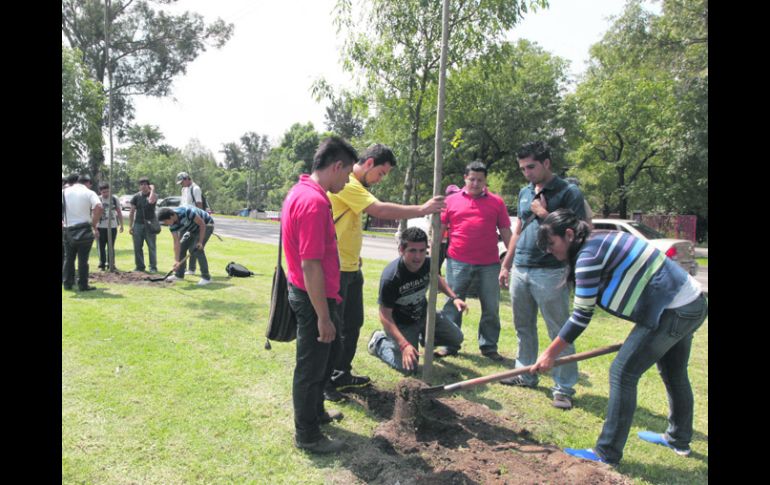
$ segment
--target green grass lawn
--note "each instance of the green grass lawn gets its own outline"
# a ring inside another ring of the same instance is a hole
[[[353,467],[358,452],[373,446],[370,438],[379,419],[352,402],[329,406],[344,411],[345,419],[339,424],[324,427],[332,436],[345,438],[352,446],[345,456],[315,457],[294,449],[291,386],[295,344],[274,342],[270,351],[264,349],[271,281],[277,247],[227,238],[221,241],[213,237],[206,247],[214,283],[197,288],[197,277],[168,286],[93,283],[99,290],[85,293],[62,291],[62,483],[144,484],[211,483],[363,483]],[[696,400],[693,455],[683,459],[667,449],[639,441],[635,434],[641,429],[665,430],[668,408],[663,385],[654,368],[640,380],[637,411],[619,471],[639,483],[707,483],[708,477],[708,320],[696,335],[689,369]],[[455,397],[481,403],[530,430],[535,440],[561,447],[592,447],[600,431],[607,403],[609,355],[581,362],[574,410],[565,412],[550,407],[550,377],[542,377],[536,390],[492,384],[457,393]],[[365,351],[369,335],[378,327],[376,297],[379,277],[387,261],[364,260],[366,318],[353,368],[357,374],[370,375],[379,387],[392,389],[402,377]],[[480,311],[478,300],[470,300],[471,314],[465,319],[466,341],[459,356],[435,362],[433,384],[448,383],[506,370],[501,365],[479,357],[475,335]],[[599,311],[590,327],[577,342],[578,352],[622,341],[632,326]],[[500,353],[514,358],[516,341],[507,291],[502,293]],[[126,231],[117,237],[116,264],[122,271],[134,268],[130,237]],[[158,237],[159,271],[166,273],[172,266],[171,236],[164,230]],[[250,278],[228,278],[223,268],[232,260],[242,264],[257,274]],[[540,323],[541,349],[549,341]],[[90,268],[97,268],[97,250],[93,248]]]

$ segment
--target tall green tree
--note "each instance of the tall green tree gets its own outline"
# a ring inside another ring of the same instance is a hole
[[[111,87],[113,123],[119,128],[118,135],[122,135],[120,128],[132,118],[133,108],[130,97],[134,95],[167,96],[171,91],[173,79],[186,72],[187,65],[209,46],[222,47],[232,35],[233,26],[219,19],[207,25],[200,14],[187,12],[179,15],[172,15],[157,7],[177,2],[173,0],[111,0],[107,19],[110,35],[110,52],[108,65],[105,37],[105,3],[94,0],[62,0],[62,34],[71,48],[78,48],[83,54],[83,59],[92,79],[106,86],[108,70],[113,74]],[[91,147],[89,158],[90,169],[93,176],[98,176],[104,160],[101,148]]]
[[[362,72],[370,97],[376,101],[378,114],[384,111],[395,111],[409,127],[409,153],[406,165],[402,203],[409,201],[413,188],[415,167],[424,159],[420,152],[422,128],[428,118],[435,117],[435,113],[424,112],[428,90],[437,83],[442,27],[440,2],[404,0],[372,0],[363,5],[363,23],[354,19],[352,0],[338,0],[336,23],[347,35],[343,54],[345,68],[352,72]],[[505,32],[512,28],[530,8],[547,5],[546,0],[467,0],[452,3],[450,9],[448,63],[449,68],[459,66],[497,45]]]
[[[652,30],[660,57],[660,64],[670,71],[675,81],[676,123],[672,126],[671,139],[671,162],[665,175],[672,183],[666,186],[665,200],[669,201],[669,206],[664,209],[675,208],[681,213],[691,213],[699,215],[707,228],[708,210],[708,0],[664,0],[663,5],[663,15],[653,20]],[[706,235],[699,230],[701,239]]]
[[[466,164],[473,160],[482,160],[491,172],[500,174],[505,182],[506,200],[510,203],[524,180],[520,173],[516,159],[516,150],[525,142],[540,139],[546,140],[553,147],[553,158],[557,171],[563,168],[564,134],[568,121],[562,107],[567,81],[567,61],[552,55],[530,41],[520,40],[514,43],[505,43],[496,51],[486,55],[451,73],[447,88],[447,120],[445,125],[450,142],[445,162],[446,184],[460,181]]]
[[[298,177],[302,174],[311,172],[313,156],[321,139],[321,135],[315,129],[313,124],[309,122],[305,124],[297,123],[293,124],[283,135],[278,146],[271,148],[265,157],[260,163],[260,188],[265,196],[262,200],[263,207],[268,210],[279,210],[288,191],[297,181]]]
[[[241,198],[246,201],[246,205],[251,208],[263,209],[267,196],[267,192],[272,185],[267,183],[270,178],[261,165],[270,152],[270,144],[267,135],[261,136],[254,132],[246,132],[240,139],[239,143],[231,142],[223,145],[223,152],[225,156],[225,165],[228,170],[237,170],[242,172],[245,190],[245,194]]]
[[[89,150],[101,148],[101,119],[106,99],[101,85],[90,78],[82,60],[82,53],[76,49],[71,49],[62,45],[62,173],[77,172],[81,171],[85,168],[81,161]]]
[[[224,154],[224,168],[231,170],[241,170],[244,166],[245,156],[241,147],[237,142],[229,142],[224,144],[220,152]]]
[[[588,191],[594,189],[601,197],[601,212],[605,215],[617,211],[621,217],[628,217],[630,208],[667,212],[707,214],[708,155],[707,132],[707,2],[695,0],[664,2],[663,16],[656,16],[645,10],[640,0],[631,0],[600,42],[591,48],[591,65],[570,101],[577,115],[581,129],[572,144],[576,147],[571,155],[588,181]]]
[[[361,137],[364,133],[365,118],[367,114],[367,105],[365,96],[355,94],[348,90],[342,89],[338,95],[323,77],[312,84],[312,92],[316,100],[320,102],[325,99],[329,104],[325,109],[325,126],[328,131],[351,142],[355,139]]]

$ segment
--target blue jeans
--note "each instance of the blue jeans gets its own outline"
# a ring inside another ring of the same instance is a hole
[[[596,443],[595,451],[609,463],[619,463],[629,433],[637,401],[637,383],[642,374],[655,364],[665,385],[669,404],[668,426],[665,437],[675,448],[688,449],[692,437],[694,400],[687,370],[693,335],[702,324],[708,313],[708,303],[702,294],[694,301],[678,308],[665,310],[660,319],[658,328],[653,330],[637,325],[631,331],[613,362],[610,371],[610,388],[607,414],[602,431]]]
[[[446,263],[447,284],[460,299],[466,299],[468,289],[474,277],[477,277],[477,292],[481,307],[481,315],[478,328],[478,339],[479,347],[482,353],[496,351],[500,332],[499,306],[500,292],[498,277],[500,270],[500,264],[482,265],[474,265],[447,258]],[[462,327],[462,314],[454,307],[452,299],[447,299],[442,311],[443,316],[460,328]]]
[[[567,268],[550,268],[514,267],[510,275],[510,290],[513,312],[513,321],[518,341],[517,368],[534,364],[538,356],[538,344],[537,317],[539,309],[546,324],[548,334],[551,340],[555,338],[569,317],[569,289],[567,284],[560,286]],[[578,368],[576,362],[552,368],[551,375],[554,381],[552,392],[571,396],[575,394],[574,387],[578,380]],[[537,375],[526,373],[521,376],[527,384],[536,385],[538,381]],[[575,354],[575,346],[570,344],[558,357]]]
[[[144,222],[135,222],[132,227],[133,233],[133,242],[135,261],[135,269],[142,272],[146,269],[143,251],[144,244],[146,241],[148,250],[150,266],[150,270],[157,271],[156,239],[157,235],[150,233]]]
[[[434,346],[446,346],[450,352],[455,352],[459,350],[464,337],[461,329],[438,313],[436,315],[436,324],[434,332]],[[379,358],[393,368],[402,372],[406,372],[402,364],[402,354],[396,341],[391,336],[381,336],[375,343],[375,353]],[[415,348],[418,348],[418,343],[423,343],[424,339],[423,333],[424,329],[424,321],[423,324],[396,325],[400,332]],[[416,368],[412,372],[416,372]]]
[[[323,437],[320,428],[320,419],[324,412],[324,399],[323,390],[332,373],[332,363],[330,358],[333,347],[339,347],[339,337],[330,343],[318,342],[318,317],[307,293],[289,283],[289,303],[296,316],[297,324],[296,355],[296,365],[294,370],[292,391],[296,440],[306,443],[314,442]],[[333,299],[327,299],[330,315],[338,335],[341,326],[337,310],[337,302]]]

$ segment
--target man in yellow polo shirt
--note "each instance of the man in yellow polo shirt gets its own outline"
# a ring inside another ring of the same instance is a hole
[[[363,238],[361,212],[382,219],[407,219],[440,212],[445,206],[442,196],[437,196],[420,205],[402,205],[380,201],[368,191],[369,187],[381,181],[397,163],[391,148],[381,144],[375,144],[368,148],[355,165],[343,190],[335,194],[327,193],[331,201],[341,267],[341,283],[339,295],[344,299],[339,309],[343,324],[339,335],[341,342],[338,354],[330,356],[335,364],[332,376],[324,391],[325,400],[338,401],[343,398],[339,391],[369,385],[369,377],[353,375],[351,371],[361,327],[364,321],[363,308],[363,279],[360,255]]]

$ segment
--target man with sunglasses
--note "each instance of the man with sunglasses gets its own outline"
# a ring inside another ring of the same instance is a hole
[[[516,368],[534,364],[538,356],[537,315],[541,312],[551,339],[556,338],[569,315],[569,288],[564,282],[565,265],[552,255],[544,252],[537,245],[537,233],[541,223],[550,213],[562,208],[570,209],[582,220],[586,219],[584,199],[578,187],[568,183],[553,172],[550,149],[542,140],[525,144],[517,152],[518,164],[529,184],[521,189],[518,200],[518,215],[498,279],[501,287],[510,287],[514,325],[517,334],[518,348]],[[552,406],[566,411],[572,408],[573,389],[578,379],[578,370],[576,362],[553,368],[551,375],[554,381]],[[503,384],[535,388],[538,377],[534,374],[524,374],[499,381]],[[560,357],[575,353],[574,344],[565,348]]]

